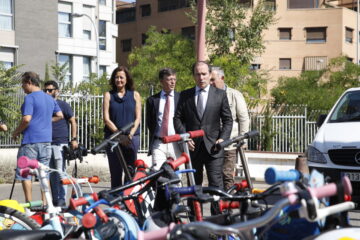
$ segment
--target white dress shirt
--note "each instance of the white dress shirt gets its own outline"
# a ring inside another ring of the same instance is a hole
[[[160,137],[160,134],[163,116],[167,96],[165,94],[167,93],[162,90],[160,94],[160,98],[158,115],[157,116],[157,125],[155,133],[155,136]],[[169,95],[170,99],[170,108],[169,117],[168,130],[168,134],[166,135],[174,135],[175,133],[175,131],[173,121],[174,113],[175,109],[174,98],[174,91],[171,91]]]
[[[196,85],[195,102],[196,107],[197,107],[198,97],[199,94],[202,94],[203,100],[203,109],[205,112],[205,109],[208,97],[210,87],[210,83],[208,86],[203,89],[204,90],[200,92],[201,88],[200,88],[197,86]]]

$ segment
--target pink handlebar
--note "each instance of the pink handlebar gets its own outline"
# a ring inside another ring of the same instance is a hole
[[[32,169],[39,168],[39,164],[37,160],[32,160],[25,156],[22,156],[18,158],[17,165],[20,168],[26,168],[28,167]]]
[[[171,232],[175,225],[174,223],[171,223],[169,226],[161,228],[160,229],[148,232],[140,231],[138,233],[138,240],[166,240],[167,238],[167,234]]]
[[[29,168],[22,168],[24,169],[20,169],[20,173],[21,177],[25,178],[29,177],[27,176],[33,174],[31,173],[31,169]]]
[[[190,160],[189,156],[187,155],[189,154],[183,153],[182,153],[180,157],[177,159],[173,161],[169,161],[168,163],[172,168],[174,170],[180,166],[181,165],[185,163],[188,163]]]
[[[338,191],[337,186],[335,183],[330,183],[323,186],[316,188],[310,188],[308,189],[311,195],[319,199],[326,197],[329,197],[335,195],[337,192]],[[344,193],[348,195],[351,195],[352,193],[352,186],[350,181],[348,177],[346,175],[342,180],[342,184],[344,189]]]

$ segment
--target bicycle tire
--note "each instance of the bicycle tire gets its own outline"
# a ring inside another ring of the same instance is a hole
[[[15,230],[30,230],[39,229],[41,226],[34,220],[27,216],[23,213],[12,208],[11,208],[4,206],[0,206],[0,230],[10,229]]]

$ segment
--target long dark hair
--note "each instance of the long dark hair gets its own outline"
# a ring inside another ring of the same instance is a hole
[[[112,88],[113,91],[117,91],[117,88],[115,84],[115,77],[117,73],[122,71],[125,72],[126,78],[126,82],[125,89],[133,91],[134,89],[134,82],[132,78],[128,69],[124,66],[120,66],[116,68],[115,68],[112,73],[110,78],[109,83]]]

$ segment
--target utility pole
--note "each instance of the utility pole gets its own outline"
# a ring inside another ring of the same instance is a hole
[[[198,25],[197,44],[197,61],[205,61],[205,53],[206,49],[205,40],[206,18],[206,0],[199,0],[197,1],[198,15],[197,19],[198,21]]]

